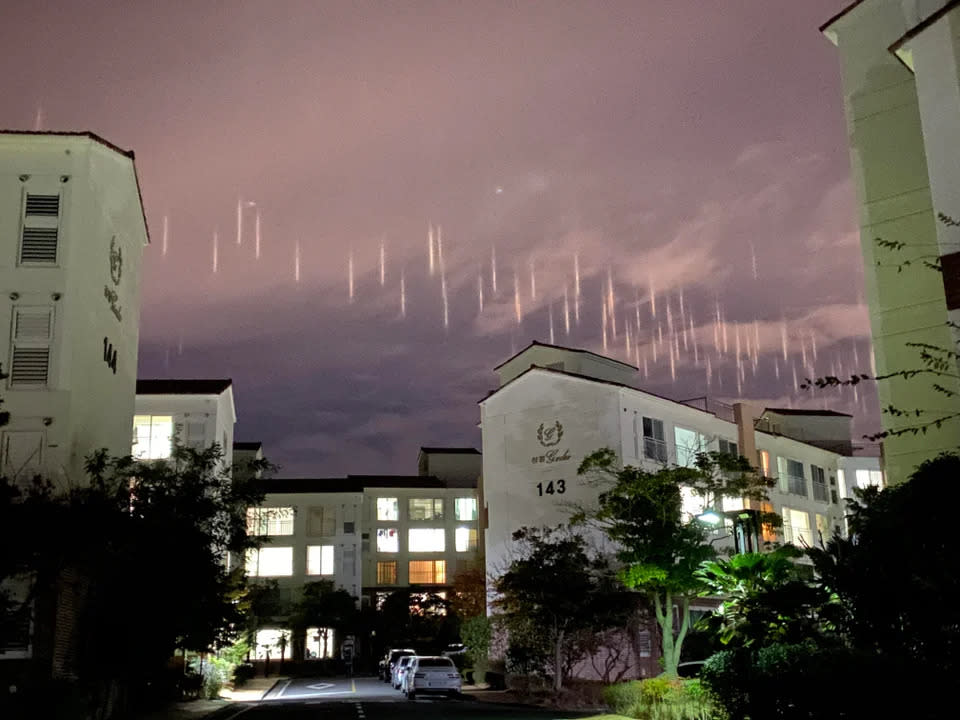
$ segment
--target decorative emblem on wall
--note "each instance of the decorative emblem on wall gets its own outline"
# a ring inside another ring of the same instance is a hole
[[[110,251],[109,255],[110,275],[114,285],[119,285],[122,277],[123,258],[122,257],[122,248],[116,247],[116,236],[112,236],[110,243]]]
[[[553,425],[548,427],[545,424],[541,423],[537,431],[537,436],[538,440],[543,447],[551,447],[557,445],[563,437],[563,426],[558,420]]]

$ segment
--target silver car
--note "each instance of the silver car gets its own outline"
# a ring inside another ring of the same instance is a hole
[[[460,695],[462,687],[460,673],[451,659],[447,657],[437,656],[415,656],[407,667],[403,681],[403,690],[409,699],[414,700],[419,693],[444,694],[451,696]]]
[[[391,680],[394,689],[402,689],[404,676],[407,669],[411,661],[416,656],[412,655],[405,655],[398,660],[393,667],[393,672]]]

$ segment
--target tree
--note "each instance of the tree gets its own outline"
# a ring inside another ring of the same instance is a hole
[[[583,655],[584,647],[579,634],[607,626],[618,607],[623,608],[622,598],[613,588],[613,575],[603,558],[592,558],[588,555],[586,543],[580,535],[559,527],[555,528],[521,528],[512,535],[519,551],[506,571],[494,583],[496,594],[493,604],[505,622],[514,648],[525,647],[531,655],[522,659],[532,667],[544,659],[552,668],[554,690],[560,690],[565,673],[569,674],[573,664]],[[526,643],[514,643],[513,633],[526,638]],[[546,658],[540,656],[543,649],[550,650]]]
[[[480,565],[458,570],[453,579],[453,586],[449,605],[451,613],[461,620],[486,614],[487,597],[486,592],[486,578],[484,566]]]
[[[340,637],[354,629],[358,618],[358,612],[355,598],[343,589],[336,589],[332,580],[322,580],[305,584],[301,598],[294,606],[289,623],[294,633],[294,653],[298,659],[302,654],[301,645],[305,638],[307,629],[313,627],[317,627],[325,645],[329,640],[329,631],[333,631],[335,637]]]
[[[708,508],[718,508],[724,497],[745,497],[760,502],[765,501],[772,481],[757,473],[744,458],[711,453],[698,453],[695,467],[666,467],[652,473],[632,466],[619,467],[613,450],[605,448],[585,457],[577,472],[606,487],[600,494],[597,508],[581,508],[574,516],[574,522],[589,523],[601,529],[620,549],[617,556],[624,565],[620,579],[629,588],[643,592],[648,598],[660,630],[665,674],[676,675],[684,640],[689,629],[689,601],[698,595],[704,584],[696,573],[702,562],[714,558],[717,552],[707,542],[706,527],[694,518],[684,517],[681,486],[687,486],[703,498]],[[680,630],[674,634],[673,609],[675,602],[680,606]]]

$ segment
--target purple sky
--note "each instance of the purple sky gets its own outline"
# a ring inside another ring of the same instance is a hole
[[[83,3],[83,10],[7,1],[0,30],[0,127],[91,130],[135,151],[153,240],[145,255],[140,364],[141,377],[233,377],[240,439],[259,439],[285,475],[414,471],[419,445],[479,444],[477,403],[496,383],[491,368],[533,339],[549,342],[552,313],[556,343],[603,351],[602,308],[612,300],[617,327],[607,318],[608,354],[648,367],[637,384],[673,397],[737,397],[736,335],[741,337],[742,396],[773,404],[829,406],[858,414],[858,433],[878,424],[874,393],[823,396],[794,391],[793,377],[869,368],[868,327],[836,53],[816,27],[844,5],[838,0],[791,2],[483,2]],[[442,227],[443,267],[428,268],[428,224]],[[581,271],[580,323],[574,319],[574,256]],[[242,244],[237,246],[237,204],[244,200]],[[256,213],[261,216],[261,257],[255,258]],[[572,328],[565,332],[563,296],[566,287]],[[349,299],[348,261],[353,256],[355,292]],[[496,250],[497,294],[492,289],[491,253]],[[213,269],[213,232],[219,236],[217,273]],[[300,279],[295,281],[296,245],[300,247]],[[447,294],[448,327],[444,328],[443,285]],[[676,336],[670,367],[670,321]],[[401,275],[407,295],[401,316]]]

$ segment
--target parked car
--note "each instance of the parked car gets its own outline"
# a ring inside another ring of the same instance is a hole
[[[695,678],[699,676],[706,661],[686,661],[678,664],[677,669],[678,676],[684,678]]]
[[[456,696],[460,694],[462,687],[460,674],[450,658],[442,656],[415,656],[409,664],[405,671],[403,689],[408,698],[412,700],[419,694],[445,694],[451,696]]]
[[[394,688],[400,690],[403,686],[403,682],[405,674],[411,662],[416,656],[414,655],[403,655],[395,664],[392,679],[392,684]]]
[[[380,664],[380,677],[385,682],[391,682],[394,668],[398,660],[405,655],[414,655],[417,653],[412,649],[397,649],[395,648],[388,651],[384,658]]]

